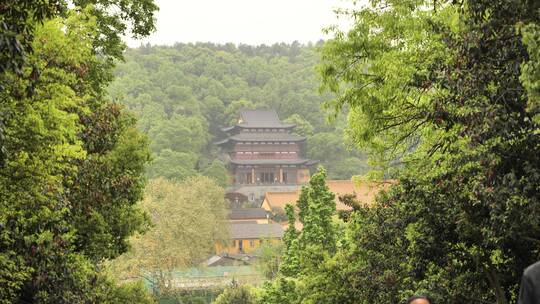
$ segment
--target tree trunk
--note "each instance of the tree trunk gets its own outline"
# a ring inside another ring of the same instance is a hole
[[[499,277],[498,276],[496,272],[490,264],[489,268],[485,269],[485,272],[490,285],[495,294],[497,304],[508,304],[508,300],[506,298],[505,292],[500,283]]]

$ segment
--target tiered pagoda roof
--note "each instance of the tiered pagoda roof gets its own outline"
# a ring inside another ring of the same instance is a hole
[[[222,147],[224,152],[232,152],[237,144],[260,144],[258,145],[293,144],[302,145],[306,138],[289,132],[297,125],[281,122],[275,110],[271,109],[257,109],[255,110],[245,110],[241,111],[237,123],[233,126],[222,128],[223,131],[227,133],[228,137],[214,144]],[[250,166],[265,165],[288,166],[310,166],[317,162],[301,158],[302,152],[296,151],[300,153],[293,158],[281,157],[275,155],[266,157],[240,158],[227,154],[225,158],[228,164],[235,166]],[[255,153],[265,154],[259,150]],[[268,154],[274,154],[271,149]]]
[[[240,113],[240,117],[237,124],[232,126],[221,129],[225,132],[229,132],[241,129],[291,129],[295,127],[295,124],[286,124],[281,122],[275,110],[267,109],[258,109],[256,110],[245,110]]]
[[[247,110],[241,111],[239,120],[237,124],[230,127],[222,128],[223,131],[229,134],[229,137],[216,143],[216,145],[226,145],[227,143],[248,142],[302,142],[307,139],[304,137],[288,133],[292,129],[297,125],[293,124],[286,124],[281,122],[275,110],[267,109],[258,109],[256,110]]]

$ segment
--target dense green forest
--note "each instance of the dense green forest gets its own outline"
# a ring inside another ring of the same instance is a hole
[[[128,50],[125,55],[125,62],[117,67],[115,80],[108,89],[113,99],[123,104],[139,118],[138,128],[149,135],[151,148],[155,158],[148,170],[149,177],[163,176],[168,178],[183,179],[188,176],[200,174],[216,178],[223,186],[227,182],[223,163],[218,160],[218,150],[212,143],[224,136],[220,128],[234,123],[240,110],[244,108],[275,108],[282,120],[298,124],[295,132],[307,137],[307,157],[318,160],[328,169],[330,178],[345,179],[365,172],[367,165],[363,155],[343,143],[345,122],[342,114],[330,124],[327,119],[332,112],[323,110],[323,103],[331,99],[332,94],[318,94],[319,81],[316,70],[321,42],[316,45],[302,45],[298,43],[254,46],[229,44],[221,45],[208,43],[188,44],[177,44],[173,46],[144,46]]]
[[[334,38],[317,45],[280,45],[252,47],[243,45],[181,44],[170,47],[144,47],[126,50],[121,38],[130,33],[139,38],[153,31],[156,7],[152,0],[80,0],[7,1],[0,6],[0,303],[155,303],[165,294],[170,301],[199,303],[218,291],[204,291],[191,301],[189,293],[174,297],[173,271],[198,265],[212,250],[213,241],[226,241],[224,189],[215,182],[225,185],[225,169],[212,142],[221,135],[219,127],[233,122],[239,108],[274,107],[284,120],[298,123],[297,132],[308,137],[308,156],[324,163],[302,189],[298,201],[285,208],[289,223],[278,252],[269,250],[263,271],[269,280],[262,287],[232,284],[215,299],[219,304],[403,303],[410,295],[428,295],[438,303],[517,303],[523,270],[540,259],[540,2],[524,0],[480,0],[470,1],[376,0],[341,13],[355,23],[347,33],[334,29]],[[352,209],[336,213],[335,196],[326,185],[327,177],[344,178],[366,171],[363,155],[345,148],[349,145],[365,150],[377,173],[394,177],[390,187],[367,206],[349,195],[338,198]],[[152,288],[137,281],[140,277],[153,284]],[[329,114],[336,119],[331,125],[325,122]]]

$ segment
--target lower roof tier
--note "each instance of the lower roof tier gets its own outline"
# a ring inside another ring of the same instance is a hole
[[[319,161],[317,161],[306,159],[240,159],[233,159],[228,162],[234,165],[301,165],[310,166],[315,164]]]
[[[249,133],[242,133],[236,134],[214,144],[219,145],[223,145],[230,142],[300,142],[305,141],[305,137],[300,136],[283,132],[276,132],[254,133],[247,132]]]

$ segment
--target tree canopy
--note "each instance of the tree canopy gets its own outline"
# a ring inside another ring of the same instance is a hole
[[[99,9],[80,1],[82,6],[71,9],[63,1],[35,2],[8,1],[0,6],[1,33],[0,110],[0,137],[3,151],[0,175],[0,303],[65,303],[133,301],[143,303],[151,302],[139,285],[119,287],[99,269],[99,263],[104,259],[116,257],[127,250],[126,238],[138,231],[144,231],[148,221],[135,204],[142,196],[145,163],[150,159],[146,138],[136,130],[133,118],[123,112],[122,108],[106,99],[104,93],[112,74],[112,60],[119,57],[123,44],[113,37],[120,37],[128,24],[132,24],[141,35],[154,26],[152,18],[147,19],[131,10],[136,4],[130,1],[123,2],[117,15],[111,16],[107,13],[111,3],[104,1]],[[155,7],[151,1],[145,1],[137,10],[146,16],[151,16]],[[16,54],[10,53],[13,42],[16,46]]]
[[[214,252],[216,242],[222,242],[228,238],[228,232],[225,222],[227,215],[224,190],[208,177],[189,177],[181,182],[173,182],[160,178],[149,181],[145,194],[145,198],[140,204],[141,209],[148,213],[153,225],[150,230],[143,234],[134,236],[131,240],[132,250],[112,262],[112,269],[118,279],[126,280],[135,277],[142,278],[151,284],[157,293],[165,292],[173,287],[172,276],[174,270],[197,266]]]

